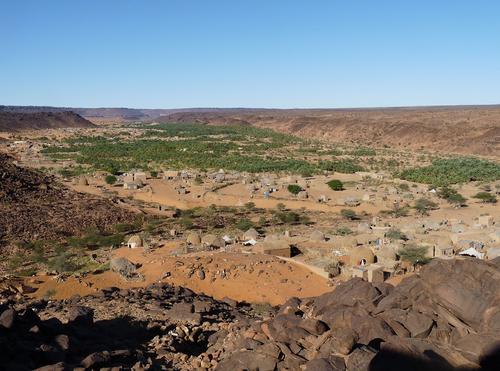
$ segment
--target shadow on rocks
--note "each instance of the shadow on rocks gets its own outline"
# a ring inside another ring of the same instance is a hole
[[[499,370],[500,360],[500,347],[498,347],[481,358],[480,363],[480,368],[472,367],[454,367],[442,357],[436,353],[430,350],[421,355],[413,355],[406,353],[389,350],[382,350],[378,352],[369,365],[369,371],[401,371],[399,370],[411,371],[495,371]]]
[[[55,318],[42,321],[32,312],[31,316],[18,315],[10,328],[0,328],[0,343],[2,347],[0,354],[0,368],[12,370],[29,370],[43,367],[42,370],[64,370],[76,367],[83,367],[89,369],[118,366],[131,367],[138,363],[144,364],[149,362],[142,350],[147,342],[158,334],[158,330],[149,328],[146,322],[138,322],[129,317],[121,317],[93,322],[91,314],[82,313],[67,324],[63,324]]]

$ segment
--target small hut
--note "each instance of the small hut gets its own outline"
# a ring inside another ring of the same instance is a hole
[[[375,259],[374,255],[371,249],[366,247],[356,247],[351,250],[350,255],[350,264],[354,266],[366,266],[366,265],[374,263]]]
[[[316,230],[311,233],[310,238],[311,241],[325,241],[325,234],[320,231]]]
[[[207,247],[214,248],[221,248],[225,247],[225,241],[221,238],[211,234],[209,234],[204,236],[201,240],[201,243]]]
[[[142,238],[138,235],[133,235],[135,236],[130,237],[127,243],[128,248],[136,248],[141,247],[143,246],[143,242]]]
[[[165,171],[163,177],[164,180],[174,180],[178,178],[179,176],[179,172],[175,170],[167,170],[169,171]]]
[[[139,189],[139,184],[135,182],[124,182],[123,184],[123,188],[127,190],[135,190]]]
[[[147,179],[147,175],[145,172],[141,171],[136,171],[138,172],[133,173],[133,178],[134,182],[141,183],[145,183]]]
[[[200,245],[201,243],[201,238],[199,234],[195,232],[192,232],[187,236],[186,241],[189,245]]]
[[[250,240],[252,239],[256,241],[259,236],[259,234],[257,230],[253,228],[249,228],[243,235],[243,240]]]

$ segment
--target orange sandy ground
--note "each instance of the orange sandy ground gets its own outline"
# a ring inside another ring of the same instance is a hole
[[[32,295],[39,298],[45,296],[48,290],[55,290],[54,299],[68,298],[76,294],[83,295],[94,293],[100,289],[113,286],[121,288],[142,287],[152,283],[161,281],[189,288],[198,293],[203,293],[218,299],[226,297],[252,303],[269,303],[273,305],[281,304],[291,297],[305,297],[316,296],[331,290],[326,279],[309,271],[307,268],[267,255],[222,252],[193,254],[174,257],[169,253],[177,244],[172,242],[152,252],[145,254],[142,248],[135,249],[121,248],[115,251],[114,256],[122,256],[135,263],[143,264],[138,270],[144,277],[144,281],[125,281],[116,273],[108,271],[101,274],[89,275],[81,279],[71,277],[63,282],[57,282],[53,276],[39,276],[28,280],[29,285],[39,289]],[[198,277],[197,270],[188,278],[189,264],[203,267],[206,276],[203,281]],[[224,279],[219,275],[222,270],[229,271]],[[165,272],[170,272],[170,277],[161,279]]]

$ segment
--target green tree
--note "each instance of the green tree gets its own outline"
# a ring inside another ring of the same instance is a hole
[[[117,181],[117,177],[113,175],[107,175],[105,179],[105,182],[110,185],[115,184]]]
[[[300,221],[301,219],[299,214],[294,212],[279,212],[275,214],[276,216],[281,222],[286,223],[296,223]]]
[[[289,184],[287,188],[289,192],[295,195],[296,195],[303,190],[299,185],[295,184]]]
[[[479,192],[475,195],[472,197],[478,199],[485,203],[496,203],[497,201],[496,196],[488,192],[486,192],[482,191],[484,192]]]
[[[473,158],[464,157],[462,158],[457,158],[439,159],[435,160],[429,166],[406,169],[399,174],[400,178],[415,182],[422,183],[433,184],[439,186],[445,186],[451,184],[464,183],[472,181],[494,181],[500,178],[500,164],[495,162]]]
[[[337,191],[342,191],[344,188],[343,184],[340,180],[336,179],[334,179],[327,182],[327,184],[332,190]]]
[[[52,269],[58,272],[59,273],[68,272],[72,272],[79,268],[77,266],[71,259],[71,257],[68,252],[64,252],[51,259],[48,264],[50,269]]]
[[[434,202],[425,198],[418,198],[420,199],[416,200],[414,208],[422,215],[428,215],[428,214],[430,210],[434,210],[438,208],[438,205]]]
[[[385,237],[395,240],[406,240],[407,238],[400,230],[393,228],[391,229],[385,233]]]
[[[391,214],[396,218],[409,216],[408,215],[408,207],[403,206],[402,208],[399,204],[394,204],[392,208],[389,212]]]
[[[439,189],[437,194],[440,198],[444,199],[451,204],[452,204],[458,207],[463,206],[466,204],[466,199],[454,189],[446,186]]]
[[[182,216],[180,220],[180,224],[186,229],[191,229],[194,225],[193,221],[192,220],[189,216]]]
[[[355,220],[359,219],[359,218],[355,211],[354,211],[350,209],[342,209],[340,212],[341,215],[345,218],[351,220]]]
[[[422,265],[428,263],[431,259],[426,256],[427,248],[413,245],[408,245],[398,250],[398,255],[400,256],[401,260],[409,262],[414,266],[418,265]]]
[[[242,231],[246,231],[254,226],[252,222],[250,220],[246,219],[241,219],[236,223],[236,227],[240,230]]]

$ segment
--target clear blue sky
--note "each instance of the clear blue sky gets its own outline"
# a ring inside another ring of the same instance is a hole
[[[466,0],[365,1],[347,0],[142,0],[0,0],[0,104],[96,107],[109,106],[150,108],[197,107],[344,107],[500,103],[500,1]]]

